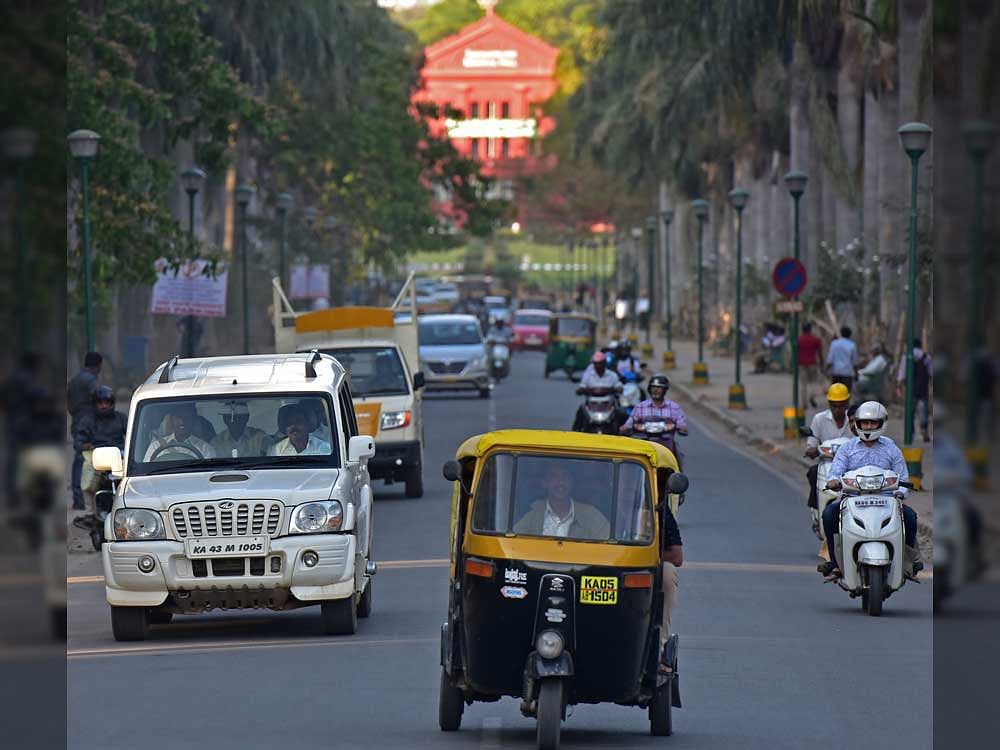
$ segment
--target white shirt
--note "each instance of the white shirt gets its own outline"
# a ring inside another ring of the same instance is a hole
[[[816,413],[810,425],[813,435],[807,438],[807,447],[817,448],[824,441],[842,437],[852,438],[853,434],[850,429],[850,420],[845,415],[843,427],[838,427],[829,409]]]
[[[867,365],[858,372],[859,379],[862,378],[868,379],[878,374],[888,366],[888,361],[885,356],[880,353],[873,358]]]
[[[150,444],[142,461],[147,462],[151,461],[154,455],[161,447],[177,443],[179,447],[175,450],[162,450],[155,460],[179,460],[185,458],[195,459],[199,457],[179,446],[189,446],[200,453],[203,459],[216,458],[216,451],[210,444],[192,434],[179,443],[172,434],[165,437],[159,437]]]
[[[568,537],[569,533],[570,527],[575,519],[575,507],[571,499],[570,501],[570,509],[568,514],[564,518],[560,518],[552,509],[547,500],[543,526],[543,534],[547,536]]]
[[[603,375],[598,375],[595,369],[585,373],[581,379],[580,386],[584,388],[603,388],[616,389],[621,387],[621,381],[618,375],[611,371],[606,369]]]
[[[304,450],[299,452],[287,437],[270,447],[267,455],[271,456],[306,455],[329,455],[331,452],[331,447],[329,443],[310,435]]]

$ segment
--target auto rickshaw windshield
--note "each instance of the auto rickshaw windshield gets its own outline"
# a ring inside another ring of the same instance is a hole
[[[596,458],[494,453],[485,461],[475,492],[472,523],[474,532],[484,534],[508,534],[560,538],[573,540],[648,545],[652,540],[653,530],[651,493],[646,469],[638,462]]]
[[[592,322],[585,318],[558,318],[556,324],[556,335],[566,337],[588,337],[592,335]]]

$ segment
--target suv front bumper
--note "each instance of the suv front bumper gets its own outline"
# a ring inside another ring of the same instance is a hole
[[[236,575],[215,575],[208,557],[207,575],[196,575],[195,561],[186,556],[184,543],[171,540],[140,542],[107,542],[101,547],[107,602],[116,606],[159,606],[172,596],[182,609],[186,599],[201,602],[200,610],[218,607],[259,607],[282,608],[290,596],[299,601],[316,601],[348,598],[356,591],[357,548],[356,537],[351,533],[300,535],[272,538],[264,562],[263,574]],[[153,556],[156,564],[148,574],[138,568],[139,559],[146,555]],[[318,554],[319,562],[311,569],[302,563],[302,554],[310,550]],[[272,572],[272,561],[276,558],[277,572]]]

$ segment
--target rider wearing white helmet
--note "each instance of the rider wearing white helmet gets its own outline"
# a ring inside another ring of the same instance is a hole
[[[899,477],[900,484],[908,481],[908,470],[900,449],[892,440],[884,435],[888,414],[885,406],[876,401],[868,401],[860,405],[854,415],[857,432],[857,437],[839,448],[831,465],[827,489],[838,490],[842,487],[841,478],[846,472],[868,466],[875,466],[895,472]],[[917,515],[910,507],[903,504],[903,516],[906,544],[913,557],[913,576],[923,568],[916,542],[917,532]],[[824,531],[828,540],[832,540],[835,533],[839,532],[840,500],[828,504],[823,514]],[[829,545],[830,561],[817,567],[830,581],[840,576],[833,545]],[[906,497],[906,489],[901,486],[896,495],[902,499]]]

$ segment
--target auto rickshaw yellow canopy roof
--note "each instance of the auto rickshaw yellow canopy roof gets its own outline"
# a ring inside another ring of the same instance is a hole
[[[481,457],[495,447],[517,450],[539,450],[570,454],[621,454],[638,457],[644,457],[656,468],[669,468],[678,471],[676,460],[670,450],[659,444],[634,438],[565,431],[520,429],[510,429],[490,432],[470,437],[459,446],[456,456],[458,460]]]

